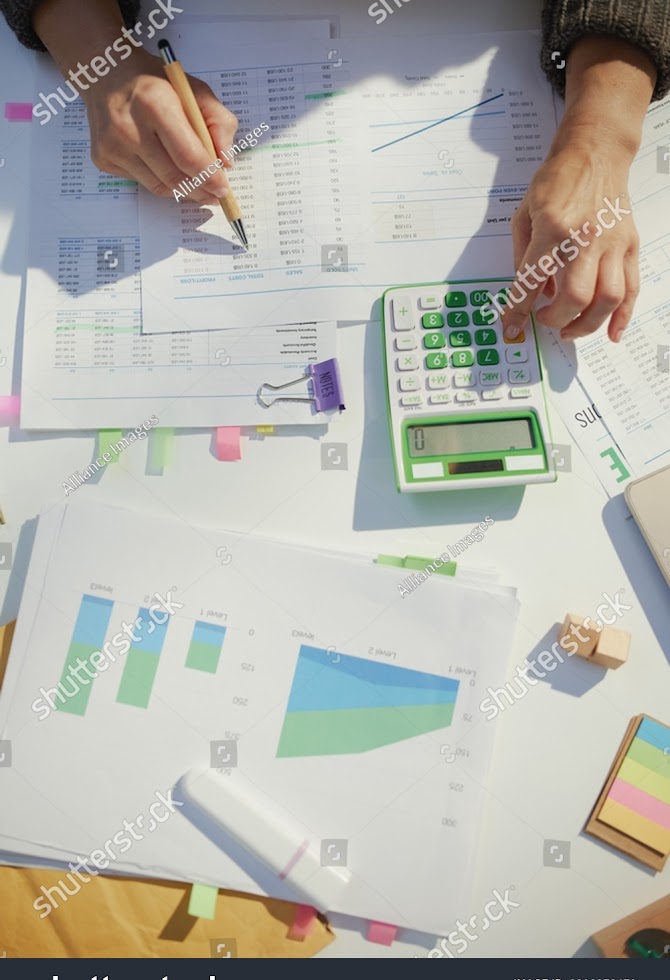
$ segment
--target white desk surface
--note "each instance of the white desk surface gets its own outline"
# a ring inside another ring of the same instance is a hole
[[[553,485],[479,493],[401,495],[395,490],[385,412],[379,325],[341,327],[340,354],[348,409],[325,438],[348,444],[348,471],[321,471],[319,434],[281,435],[243,440],[243,462],[223,465],[210,454],[211,432],[178,433],[174,461],[162,477],[145,476],[146,448],[138,444],[78,493],[134,509],[308,543],[368,552],[437,555],[488,514],[496,520],[482,542],[471,547],[462,563],[499,569],[502,581],[518,586],[522,608],[508,679],[524,658],[550,647],[564,613],[594,614],[604,592],[621,595],[633,607],[618,624],[633,635],[630,663],[612,673],[571,658],[490,723],[498,728],[478,870],[477,900],[462,907],[461,921],[479,917],[494,888],[520,904],[472,941],[463,956],[596,956],[590,934],[670,892],[670,869],[655,875],[581,833],[630,717],[642,711],[669,721],[670,604],[667,589],[621,499],[610,502],[578,450],[573,449],[573,469]],[[7,519],[0,540],[14,542],[14,570],[0,573],[0,623],[17,614],[37,514],[63,499],[62,481],[93,459],[94,436],[86,434],[40,436],[0,427],[0,499]],[[367,14],[367,4],[329,0],[246,1],[243,14],[339,16],[342,34],[381,31],[411,34],[539,27],[540,0],[501,4],[491,0],[470,5],[424,0],[409,2],[379,26]],[[0,395],[18,390],[25,259],[29,125],[0,122],[0,245]],[[389,948],[365,942],[361,922],[334,916],[335,942],[322,955],[328,957],[426,956],[433,938],[405,933]],[[3,101],[30,101],[32,55],[17,45],[0,17],[0,81]],[[542,866],[545,839],[571,842],[570,868]],[[188,13],[220,13],[216,0],[188,4]],[[555,441],[571,442],[561,421],[554,417]],[[444,881],[445,890],[459,887],[458,882]]]

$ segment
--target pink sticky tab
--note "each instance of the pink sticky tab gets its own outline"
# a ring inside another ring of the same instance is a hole
[[[239,461],[241,458],[240,435],[240,427],[218,427],[216,430],[216,457],[221,461]]]
[[[20,396],[0,396],[0,424],[9,424],[18,423],[20,415]]]
[[[396,937],[397,931],[397,927],[393,925],[375,921],[370,921],[367,934],[367,941],[387,946],[390,946]]]
[[[28,122],[32,121],[32,112],[33,108],[32,103],[6,102],[4,115],[6,120],[14,122]]]
[[[317,917],[317,912],[313,907],[305,905],[298,905],[296,908],[296,913],[294,921],[288,933],[288,938],[296,940],[304,940],[311,932]]]

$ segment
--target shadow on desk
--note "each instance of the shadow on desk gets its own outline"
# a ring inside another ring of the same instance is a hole
[[[640,603],[659,644],[670,665],[670,593],[659,569],[621,495],[609,501],[603,509],[603,520],[606,531],[629,578],[636,597]]]
[[[353,526],[355,530],[394,529],[405,527],[424,527],[457,524],[477,524],[489,515],[496,521],[512,520],[518,513],[525,488],[521,486],[503,487],[492,490],[472,490],[410,493],[402,494],[397,492],[387,415],[381,323],[372,322],[367,325],[364,356],[365,363],[364,430],[356,492]]]

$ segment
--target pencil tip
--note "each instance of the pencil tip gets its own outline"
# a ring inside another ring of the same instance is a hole
[[[230,222],[232,227],[243,246],[248,250],[248,240],[241,219],[235,219]]]

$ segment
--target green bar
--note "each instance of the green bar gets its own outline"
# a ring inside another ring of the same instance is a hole
[[[396,567],[404,567],[404,559],[396,556],[379,554],[376,559],[376,563]]]
[[[418,735],[450,726],[455,708],[455,702],[448,703],[395,707],[343,709],[321,711],[296,711],[286,713],[276,757],[289,757],[357,753],[412,738]]]
[[[185,666],[193,669],[211,673],[216,673],[221,652],[221,647],[199,641],[192,641],[189,647]]]
[[[334,90],[336,91],[328,92],[314,93],[305,95],[305,100],[316,100],[330,98],[339,95],[345,94],[347,90]]]
[[[160,659],[158,655],[143,650],[131,648],[128,654],[117,696],[116,701],[138,707],[147,708]]]
[[[648,769],[655,773],[667,773],[670,779],[670,773],[667,772],[669,763],[668,756],[664,755],[663,751],[640,738],[635,738],[631,744],[627,753],[626,757],[644,766]]]
[[[70,697],[65,693],[77,683],[77,678],[70,675],[69,666],[76,667],[78,657],[87,663],[92,653],[99,651],[99,647],[72,641],[69,648],[65,665],[61,677],[60,683],[64,685],[63,696],[68,699],[62,704],[54,698],[54,702],[56,710],[81,716],[85,714],[92,687],[92,681],[83,670],[82,676],[84,680],[80,683],[78,692]]]

